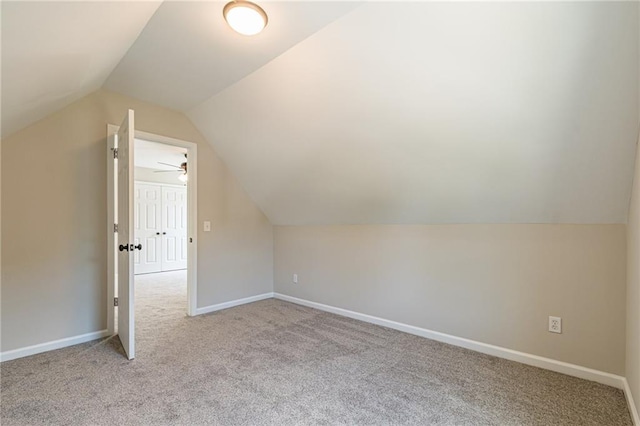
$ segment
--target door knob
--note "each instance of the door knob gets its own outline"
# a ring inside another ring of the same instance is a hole
[[[156,232],[156,235],[160,235],[160,232]]]
[[[142,250],[142,245],[141,243],[137,245],[137,246],[133,244],[127,245],[119,245],[119,251],[132,251],[135,249]]]
[[[166,232],[162,232],[162,235],[166,235],[167,233]]]

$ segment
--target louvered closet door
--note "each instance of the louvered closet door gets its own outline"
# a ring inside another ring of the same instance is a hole
[[[170,187],[162,186],[162,227],[164,234],[162,240],[163,244],[162,251],[162,271],[168,271],[188,268],[187,267],[187,192],[185,187]]]
[[[142,243],[143,249],[134,251],[134,256],[135,274],[158,272],[162,271],[162,256],[161,252],[162,248],[162,222],[161,218],[162,210],[162,194],[160,185],[155,185],[136,183],[135,186],[134,223],[135,229],[135,245]]]

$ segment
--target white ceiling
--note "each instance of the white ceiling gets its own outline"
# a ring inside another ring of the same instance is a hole
[[[266,2],[263,6],[269,17],[269,23],[263,32],[253,37],[246,37],[231,31],[223,18],[222,10],[226,2],[164,2],[140,36],[106,82],[105,88],[173,109],[184,110],[198,104],[248,75],[327,24],[356,7],[356,3],[344,2]]]
[[[12,2],[3,1],[1,5],[2,51],[2,135],[6,136],[38,120],[99,88],[135,40],[161,2]]]
[[[249,76],[189,111],[188,115],[230,167],[252,197],[275,224],[420,223],[625,223],[638,129],[638,3],[424,3],[368,3],[324,28]]]
[[[134,145],[134,162],[136,167],[141,167],[158,170],[177,170],[176,167],[171,167],[160,163],[164,163],[180,167],[181,164],[186,161],[185,157],[186,149],[180,147],[153,142],[142,140],[136,138]]]
[[[625,223],[638,129],[638,2],[374,2],[361,4],[340,2],[263,2],[270,19],[265,32],[251,39],[234,33],[223,22],[220,2],[114,2],[2,2],[2,131],[3,137],[100,87],[186,112],[274,224],[414,223]]]

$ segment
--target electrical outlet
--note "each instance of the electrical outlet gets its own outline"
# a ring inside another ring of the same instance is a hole
[[[298,276],[297,274],[293,274],[292,281],[297,284],[298,282]]]
[[[556,333],[562,333],[562,319],[559,317],[549,316],[548,329],[549,332]]]

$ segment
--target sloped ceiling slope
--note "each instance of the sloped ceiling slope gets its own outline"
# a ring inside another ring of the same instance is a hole
[[[395,3],[368,3],[343,16],[250,75],[187,112],[274,224],[435,223],[625,223],[638,127],[638,2],[532,3]]]
[[[3,1],[1,5],[2,57],[2,135],[6,136],[40,119],[101,87],[105,80],[127,51],[158,7],[161,2],[33,2]]]
[[[105,88],[173,109],[184,110],[200,103],[256,70],[294,45],[339,17],[357,7],[357,2],[265,2],[263,6],[269,17],[269,24],[262,33],[251,38],[232,32],[224,20],[222,11],[226,2],[196,2],[166,2],[162,5],[105,84]]]

